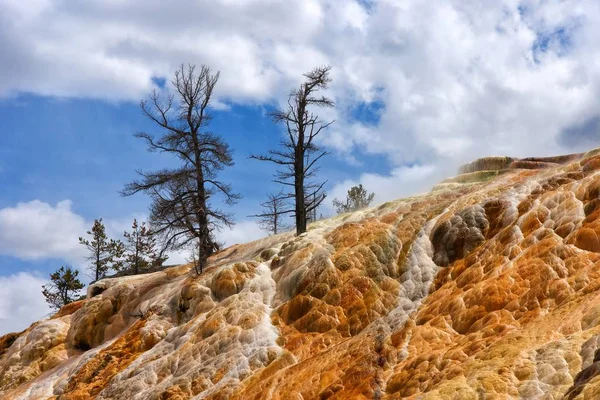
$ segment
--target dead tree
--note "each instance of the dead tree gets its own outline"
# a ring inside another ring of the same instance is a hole
[[[159,137],[141,131],[134,136],[145,140],[149,151],[171,154],[180,160],[180,165],[175,168],[167,168],[152,172],[137,171],[142,178],[126,185],[122,193],[125,197],[142,191],[151,197],[149,222],[154,233],[162,236],[164,244],[160,257],[167,251],[196,246],[200,271],[206,266],[207,259],[218,247],[213,234],[214,230],[223,225],[229,226],[233,224],[231,215],[213,207],[210,202],[218,194],[225,203],[231,205],[240,197],[233,192],[231,186],[217,179],[217,173],[225,167],[233,165],[232,152],[228,144],[218,135],[206,130],[211,119],[210,103],[214,88],[219,78],[219,72],[213,75],[207,66],[202,66],[198,73],[192,64],[186,68],[182,64],[171,82],[175,93],[162,100],[155,90],[150,96],[149,101],[141,101],[141,108],[144,114],[163,131]]]
[[[271,150],[265,155],[252,155],[251,158],[263,161],[267,161],[277,164],[280,168],[276,173],[274,181],[288,187],[293,187],[293,191],[286,194],[284,198],[294,199],[294,208],[289,210],[295,216],[296,234],[300,235],[306,231],[310,213],[318,207],[325,199],[325,195],[322,190],[326,182],[316,183],[312,179],[318,170],[316,164],[321,158],[329,153],[321,148],[315,141],[316,137],[334,122],[322,122],[312,109],[322,107],[333,107],[334,103],[330,98],[316,94],[321,90],[326,90],[331,80],[330,76],[331,66],[323,66],[316,68],[304,75],[306,79],[298,89],[292,90],[288,97],[288,107],[283,110],[277,110],[269,114],[275,123],[283,123],[286,128],[286,135],[281,142],[281,149]]]
[[[291,226],[282,221],[283,217],[293,212],[293,210],[289,209],[285,196],[280,193],[276,195],[272,194],[267,194],[267,201],[261,203],[263,210],[262,214],[251,215],[250,217],[258,218],[258,224],[261,229],[273,234],[277,234],[283,231],[289,230]]]
[[[307,210],[307,221],[308,223],[317,221],[317,207],[314,207],[309,213]],[[313,196],[311,200],[315,201],[316,200],[316,196],[314,193]]]

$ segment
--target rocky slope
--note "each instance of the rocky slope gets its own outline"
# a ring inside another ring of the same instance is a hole
[[[469,164],[461,176],[441,183],[431,193],[387,203],[378,207],[317,222],[300,238],[287,233],[227,249],[212,258],[210,268],[199,277],[187,265],[145,275],[102,280],[89,288],[87,300],[67,306],[51,319],[38,322],[23,332],[0,337],[0,399],[398,399],[403,398],[436,399],[596,399],[600,397],[600,155],[590,154],[544,159],[489,158]]]

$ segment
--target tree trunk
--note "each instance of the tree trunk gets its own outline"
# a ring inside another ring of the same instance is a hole
[[[97,247],[96,254],[96,262],[95,281],[97,281],[99,280],[100,264],[100,251],[99,247]]]
[[[296,227],[296,234],[299,235],[306,232],[306,207],[304,199],[304,178],[303,174],[304,164],[304,158],[301,149],[297,149],[297,153],[295,163],[295,205]]]
[[[207,260],[211,252],[210,247],[210,242],[208,226],[208,220],[205,212],[199,217],[200,233],[201,236],[198,240],[198,261],[200,269],[200,273],[202,273],[204,268],[207,264]]]
[[[140,240],[136,239],[135,262],[134,265],[134,273],[136,276],[139,272],[139,241]]]
[[[296,213],[296,234],[299,235],[305,232],[307,228],[306,207],[304,195],[304,157],[305,153],[304,144],[305,137],[304,133],[304,116],[306,108],[306,85],[305,83],[298,106],[297,118],[298,122],[298,136],[295,151],[295,201],[296,205],[295,209]]]
[[[199,144],[197,138],[197,134],[194,130],[193,135],[195,150],[196,183],[198,192],[196,210],[199,228],[198,237],[198,262],[200,269],[200,273],[202,273],[205,266],[206,266],[208,257],[211,252],[210,233],[208,225],[208,220],[206,202],[206,193],[204,185],[204,174],[202,168],[202,159]]]
[[[278,218],[277,199],[274,198],[273,201],[273,232],[275,236],[278,232]]]

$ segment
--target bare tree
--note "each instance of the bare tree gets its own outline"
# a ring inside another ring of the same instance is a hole
[[[293,212],[293,210],[288,209],[288,205],[281,193],[277,195],[271,194],[267,194],[267,201],[260,203],[264,211],[260,214],[252,215],[251,217],[259,218],[258,221],[258,225],[264,230],[273,234],[277,234],[283,231],[291,229],[290,225],[285,223],[282,219],[285,215]]]
[[[318,220],[317,215],[317,209],[319,205],[316,207],[312,208],[311,212],[307,211],[307,221],[308,223],[317,221]],[[316,193],[313,193],[312,199],[311,200],[315,201],[316,199]]]
[[[211,120],[210,103],[220,73],[212,74],[210,68],[203,65],[198,73],[193,65],[186,67],[181,65],[171,82],[174,88],[174,94],[162,99],[156,90],[150,96],[149,101],[141,101],[142,112],[164,132],[158,138],[145,132],[138,132],[135,136],[144,140],[148,146],[148,150],[170,154],[178,158],[182,165],[176,168],[167,168],[152,172],[137,171],[142,178],[126,185],[122,193],[125,197],[143,191],[151,197],[149,222],[152,230],[163,238],[164,244],[160,257],[168,250],[196,246],[200,273],[206,265],[208,257],[218,248],[213,232],[221,226],[233,226],[232,216],[212,206],[209,201],[216,195],[220,195],[226,204],[231,205],[239,199],[239,195],[233,192],[231,186],[217,179],[217,173],[225,167],[233,165],[232,152],[228,144],[218,135],[206,130]]]
[[[294,188],[293,192],[287,193],[284,198],[294,198],[294,208],[290,210],[295,215],[296,231],[298,235],[306,231],[310,213],[324,201],[325,195],[322,190],[326,182],[316,183],[311,180],[319,169],[315,165],[321,158],[329,153],[318,146],[315,141],[316,137],[334,122],[323,122],[311,110],[318,107],[334,107],[334,102],[327,97],[317,95],[318,91],[326,89],[331,81],[330,74],[331,66],[322,66],[316,68],[304,75],[306,79],[298,89],[292,90],[288,97],[288,107],[284,110],[277,110],[269,114],[275,123],[284,123],[287,135],[281,142],[281,150],[271,150],[265,155],[252,155],[251,158],[274,163],[280,167],[275,177],[275,182]]]

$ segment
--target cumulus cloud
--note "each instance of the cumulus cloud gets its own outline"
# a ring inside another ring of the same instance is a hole
[[[517,156],[553,154],[580,150],[590,145],[590,140],[572,139],[574,130],[599,117],[596,99],[600,96],[600,44],[597,40],[600,18],[600,3],[594,0],[562,2],[536,0],[484,2],[477,0],[408,1],[309,0],[300,2],[280,0],[165,2],[157,0],[125,2],[93,0],[82,3],[36,0],[34,5],[16,0],[6,0],[0,6],[0,51],[12,60],[0,66],[0,96],[26,92],[55,96],[103,98],[110,100],[137,100],[148,92],[156,78],[168,78],[179,62],[205,63],[222,72],[215,105],[222,108],[229,102],[258,103],[283,101],[290,86],[298,82],[303,72],[320,63],[332,64],[334,81],[330,92],[339,106],[325,117],[337,119],[324,142],[352,160],[355,149],[388,156],[394,168],[438,160],[433,167],[448,174],[459,164],[489,153]],[[357,105],[382,104],[375,123],[367,125],[352,118]],[[401,179],[393,170],[386,176]]]
[[[60,259],[68,262],[79,268],[83,267],[87,254],[85,248],[79,244],[78,237],[86,236],[86,232],[91,229],[94,221],[89,221],[73,210],[73,203],[69,200],[63,200],[54,205],[38,200],[33,200],[28,202],[21,202],[14,206],[0,209],[0,254],[15,257],[23,260]],[[145,214],[141,213],[118,219],[107,219],[103,220],[108,237],[122,239],[123,232],[131,230],[131,224],[134,217],[141,221],[146,219]]]
[[[231,229],[225,228],[217,233],[217,239],[222,242],[227,246],[230,246],[236,244],[240,244],[259,239],[268,235],[266,232],[260,229],[254,220],[242,220],[234,225]]]
[[[148,92],[156,78],[168,78],[179,62],[205,63],[222,72],[217,95],[219,108],[231,102],[258,104],[283,101],[290,86],[298,83],[302,73],[320,63],[332,64],[334,81],[330,90],[338,106],[325,116],[337,121],[323,142],[352,160],[356,149],[389,157],[393,168],[433,163],[435,169],[451,175],[457,165],[483,155],[502,154],[515,156],[542,155],[581,150],[590,144],[586,140],[569,141],[569,131],[600,116],[596,100],[600,94],[600,44],[597,40],[600,23],[600,3],[594,0],[552,1],[530,0],[505,0],[493,2],[474,0],[408,1],[309,0],[298,2],[279,0],[164,2],[158,0],[65,2],[37,0],[33,6],[18,0],[6,0],[0,6],[0,51],[12,60],[0,66],[0,97],[22,92],[59,96],[137,100]],[[355,107],[376,103],[382,105],[373,124],[366,124],[353,118]],[[386,176],[401,179],[393,170]],[[389,181],[399,186],[403,181]]]
[[[65,200],[58,203],[54,206],[39,200],[35,200],[27,202],[19,203],[15,206],[0,209],[0,254],[11,256],[26,260],[33,260],[47,258],[58,258],[73,261],[81,261],[83,255],[82,246],[78,244],[78,238],[89,228],[84,218],[73,211],[71,201]]]
[[[47,0],[37,1],[35,6],[24,6],[19,0],[9,0],[0,6],[0,41],[3,54],[11,54],[13,63],[1,67],[4,76],[11,76],[13,83],[0,83],[0,92],[5,94],[17,91],[33,92],[48,95],[138,100],[149,89],[153,77],[169,77],[178,63],[185,62],[205,63],[224,72],[218,90],[221,95],[238,99],[267,99],[282,74],[281,68],[300,74],[313,62],[326,61],[322,53],[304,44],[303,38],[317,34],[325,11],[316,0],[297,2],[257,0],[241,2],[228,0],[188,2],[176,1],[167,4],[159,0],[125,2],[117,1],[93,1],[77,4],[70,4]],[[311,58],[298,63],[298,54],[312,54]],[[275,36],[280,39],[266,46],[264,41]]]
[[[19,203],[15,206],[0,209],[0,254],[14,257],[24,260],[35,260],[53,258],[66,260],[73,263],[77,266],[82,266],[86,255],[85,249],[78,242],[78,237],[85,236],[85,232],[94,224],[72,210],[72,201],[64,200],[53,205],[37,200],[28,202]],[[217,233],[217,238],[227,246],[255,240],[266,235],[253,220],[242,220],[231,228],[225,228]],[[108,236],[120,239],[124,231],[130,231],[133,218],[143,221],[147,219],[145,214],[137,214],[130,217],[119,219],[110,219],[104,220]],[[187,252],[170,254],[169,263],[184,263],[189,255]]]
[[[40,319],[52,312],[41,292],[42,286],[47,282],[37,275],[26,272],[20,272],[16,274],[7,276],[0,276],[0,311],[0,336],[10,332],[18,332],[28,327],[32,322]]]

